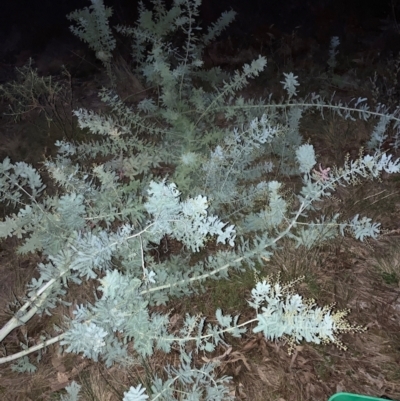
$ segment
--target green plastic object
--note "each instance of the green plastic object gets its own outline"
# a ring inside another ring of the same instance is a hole
[[[330,397],[328,401],[387,401],[381,398],[374,397],[363,395],[355,394],[340,392]]]

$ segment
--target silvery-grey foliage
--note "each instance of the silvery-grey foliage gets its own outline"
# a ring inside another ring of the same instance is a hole
[[[0,238],[15,237],[20,239],[20,253],[41,253],[42,261],[37,267],[39,275],[30,282],[24,304],[0,331],[0,340],[37,314],[50,313],[55,306],[66,301],[69,284],[93,280],[98,288],[93,302],[76,306],[72,317],[67,317],[57,336],[48,338],[33,348],[0,359],[0,364],[20,358],[14,369],[31,372],[34,368],[27,355],[59,341],[66,352],[73,352],[106,364],[132,365],[160,350],[179,353],[180,366],[166,366],[166,380],[155,375],[153,383],[146,389],[137,383],[124,393],[124,401],[142,401],[150,399],[176,400],[175,386],[181,387],[180,400],[229,400],[228,377],[214,377],[215,361],[193,368],[193,352],[209,352],[228,345],[226,333],[239,338],[251,322],[256,324],[254,332],[262,332],[268,340],[288,336],[295,342],[338,341],[337,333],[356,328],[337,324],[339,317],[331,309],[308,304],[298,294],[287,292],[282,284],[263,280],[255,284],[249,304],[255,309],[255,318],[246,323],[217,309],[213,325],[203,316],[183,315],[180,328],[172,334],[169,315],[154,312],[153,305],[167,305],[171,297],[189,296],[203,287],[206,278],[225,279],[231,271],[241,272],[269,259],[283,238],[290,238],[298,246],[311,247],[349,232],[362,241],[379,235],[379,224],[360,214],[343,221],[339,214],[328,216],[318,213],[321,202],[333,194],[337,186],[349,186],[359,179],[377,178],[383,172],[392,174],[400,172],[400,162],[380,151],[388,127],[394,120],[395,139],[399,132],[398,115],[380,106],[372,112],[362,97],[348,104],[328,102],[316,93],[300,97],[301,85],[293,72],[285,73],[282,83],[288,97],[281,102],[247,100],[236,94],[266,67],[265,57],[260,57],[232,74],[223,73],[218,69],[203,70],[201,57],[206,45],[232,21],[234,13],[226,12],[204,35],[195,21],[201,0],[175,0],[168,10],[162,0],[152,0],[154,10],[148,10],[140,2],[138,22],[134,28],[118,27],[118,31],[133,37],[135,69],[145,83],[158,88],[158,98],[143,99],[136,107],[127,107],[113,91],[103,90],[100,95],[111,111],[106,115],[82,108],[74,112],[81,129],[87,129],[97,140],[77,142],[57,141],[58,155],[43,165],[57,191],[46,192],[40,173],[30,165],[5,159],[0,165],[0,200],[16,209],[0,222]],[[312,144],[304,142],[299,130],[302,116],[312,110],[323,114],[328,109],[346,119],[379,119],[369,142],[370,152],[337,168],[321,167]],[[70,15],[79,25],[73,31],[97,52],[97,56],[109,66],[115,43],[108,22],[111,11],[99,0],[92,0],[92,7]],[[183,249],[164,258],[154,256],[161,242],[172,239],[180,243]],[[289,194],[280,179],[282,174],[297,178],[302,185],[298,192]],[[209,240],[221,245],[220,249],[199,259],[191,258],[204,248]],[[78,399],[78,384],[68,388],[68,400]],[[180,48],[172,38],[175,34],[184,36],[183,44]],[[222,118],[226,124],[216,124]]]

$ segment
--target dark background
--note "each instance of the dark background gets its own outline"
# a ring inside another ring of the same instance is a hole
[[[400,21],[400,0],[203,0],[200,11],[200,16],[203,26],[208,26],[218,18],[223,11],[233,9],[238,13],[229,30],[224,32],[221,39],[228,35],[237,39],[234,48],[248,48],[255,38],[268,38],[268,32],[273,24],[273,34],[278,37],[296,31],[299,36],[311,39],[323,48],[328,49],[330,38],[334,35],[339,36],[342,46],[346,41],[352,44],[347,53],[355,53],[363,51],[367,46],[371,50],[376,49],[382,54],[383,47],[388,47],[395,55],[400,49],[400,29],[397,23],[397,15]],[[11,78],[14,67],[24,65],[31,56],[34,60],[40,72],[44,74],[54,74],[61,64],[71,65],[68,59],[72,54],[76,57],[80,50],[80,58],[84,52],[87,61],[91,56],[93,64],[98,63],[85,44],[69,31],[70,22],[65,16],[71,12],[91,5],[90,0],[0,0],[3,5],[0,14],[0,84]],[[137,18],[137,0],[104,0],[106,6],[112,6],[114,11],[110,26],[118,24],[133,25]],[[150,8],[151,2],[144,0],[145,5]],[[126,43],[126,52],[129,53],[129,43]],[[386,24],[386,30],[381,29]],[[167,4],[173,1],[167,0]]]
[[[233,8],[238,14],[235,21],[227,34],[243,38],[263,31],[272,24],[278,32],[291,33],[296,27],[299,35],[312,38],[322,45],[329,42],[331,35],[338,35],[343,42],[350,33],[357,38],[370,34],[376,37],[383,34],[381,28],[383,18],[396,25],[397,13],[400,20],[400,0],[208,0],[204,0],[201,9],[201,19],[206,26],[216,20],[222,11]],[[81,9],[91,4],[89,0],[2,0],[3,5],[0,15],[0,63],[19,64],[23,58],[34,57],[56,41],[58,46],[62,43],[75,43],[79,41],[68,29],[70,24],[65,15],[76,9]],[[133,25],[136,19],[137,0],[105,0],[106,6],[112,6],[115,11],[110,25],[121,24]],[[395,36],[395,42],[400,40]]]

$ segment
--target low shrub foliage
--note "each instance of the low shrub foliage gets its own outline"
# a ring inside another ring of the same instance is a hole
[[[84,109],[74,110],[80,128],[91,133],[89,141],[57,141],[58,155],[44,162],[44,168],[57,191],[48,191],[39,172],[24,162],[13,162],[7,158],[0,163],[0,196],[2,201],[14,209],[0,224],[0,238],[15,237],[20,240],[19,253],[41,253],[43,262],[37,266],[40,277],[29,282],[25,303],[0,331],[0,340],[38,314],[50,314],[57,304],[66,304],[69,283],[96,282],[97,295],[93,303],[75,306],[72,318],[66,315],[63,327],[57,327],[58,335],[44,339],[37,345],[0,359],[0,364],[17,359],[12,368],[19,372],[34,371],[35,367],[27,355],[58,342],[65,352],[77,353],[110,366],[139,364],[157,350],[179,352],[180,366],[165,366],[166,380],[156,374],[149,388],[133,386],[125,392],[124,401],[141,401],[147,399],[223,400],[231,398],[228,389],[229,377],[215,375],[216,362],[210,361],[199,367],[193,365],[193,353],[214,351],[219,346],[228,346],[226,334],[240,338],[250,325],[269,340],[289,338],[291,346],[299,342],[333,343],[345,349],[338,334],[363,330],[346,322],[346,312],[308,302],[295,292],[293,284],[260,278],[255,285],[248,303],[254,310],[254,319],[244,322],[217,309],[213,324],[201,315],[183,315],[179,331],[169,331],[169,315],[153,311],[155,305],[168,305],[170,298],[187,297],[201,289],[208,278],[223,280],[233,271],[254,270],[274,253],[283,237],[292,240],[299,247],[312,248],[341,235],[351,235],[361,241],[379,235],[380,224],[358,214],[346,221],[339,214],[323,215],[320,206],[340,186],[350,186],[363,180],[379,178],[382,171],[391,174],[400,172],[400,163],[382,150],[389,126],[394,133],[391,138],[393,149],[398,147],[399,129],[398,110],[391,112],[381,104],[370,110],[365,99],[359,98],[348,104],[326,100],[316,93],[302,94],[299,78],[289,71],[281,78],[286,97],[279,101],[246,99],[239,94],[242,89],[265,69],[267,62],[262,56],[231,74],[217,68],[203,69],[203,50],[234,20],[234,12],[228,10],[204,32],[196,23],[201,0],[175,0],[168,10],[162,0],[152,0],[152,10],[139,3],[139,19],[134,27],[117,26],[116,30],[132,39],[133,71],[150,90],[148,97],[129,108],[116,94],[111,62],[115,41],[108,20],[113,12],[99,0],[92,0],[90,7],[70,13],[69,19],[76,22],[71,31],[85,41],[103,63],[110,78],[110,88],[101,90],[101,98],[110,107],[107,115]],[[304,115],[317,112],[323,117],[327,110],[347,119],[377,119],[365,152],[356,160],[347,160],[342,167],[319,165],[313,145],[304,141],[300,131],[300,122]],[[154,248],[166,238],[180,242],[181,250],[161,259],[155,256]],[[78,400],[80,386],[73,382],[63,400]],[[291,192],[285,185],[288,177],[301,183],[299,192]],[[331,68],[335,66],[338,42],[336,37],[329,61]],[[207,255],[200,252],[212,241],[218,250]]]

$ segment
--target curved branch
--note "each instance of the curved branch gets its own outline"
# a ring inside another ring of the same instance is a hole
[[[27,349],[14,354],[10,355],[9,356],[0,358],[0,365],[4,363],[9,362],[29,354],[36,351],[44,348],[61,340],[65,335],[65,333],[63,333],[56,337],[46,340],[41,343]]]

